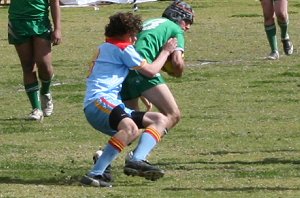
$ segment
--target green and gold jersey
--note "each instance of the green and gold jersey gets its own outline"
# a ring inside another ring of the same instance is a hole
[[[176,50],[184,51],[184,47],[185,43],[184,38],[184,30],[177,24],[170,20],[166,18],[157,18],[153,19],[146,20],[143,24],[143,30],[139,33],[137,37],[138,39],[135,45],[136,50],[146,59],[148,63],[152,63],[156,58],[159,54],[161,50],[166,43],[170,38],[177,38],[177,45],[178,45]]]
[[[47,0],[10,0],[10,4],[8,12],[9,14],[9,18],[10,20],[17,19],[22,19],[26,20],[39,19],[48,18],[49,14],[49,1]]]

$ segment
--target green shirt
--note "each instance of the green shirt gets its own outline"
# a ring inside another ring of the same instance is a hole
[[[10,4],[8,12],[9,14],[9,18],[10,20],[15,19],[23,19],[28,20],[41,19],[48,18],[49,14],[49,1],[47,0],[10,0]]]
[[[166,18],[157,18],[153,19],[146,20],[143,24],[143,30],[137,36],[137,40],[135,46],[136,50],[138,51],[140,55],[146,59],[148,63],[152,63],[156,58],[159,54],[162,48],[165,44],[170,38],[177,38],[177,44],[178,46],[176,50],[184,51],[184,30],[177,24],[170,20]]]

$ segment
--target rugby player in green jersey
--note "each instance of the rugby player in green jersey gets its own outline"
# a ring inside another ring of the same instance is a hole
[[[184,38],[184,32],[189,30],[194,21],[194,13],[192,7],[186,3],[178,0],[173,2],[166,8],[161,17],[147,20],[143,24],[143,29],[137,36],[137,40],[135,44],[136,51],[144,58],[146,59],[148,63],[152,63],[159,54],[166,42],[171,38],[177,38],[177,47],[174,52],[170,55],[173,66],[173,71],[170,75],[177,77],[181,77],[184,69],[184,61],[183,56],[185,43]],[[121,97],[127,107],[131,109],[139,110],[138,101],[140,97],[145,98],[151,103],[163,114],[167,117],[167,128],[166,132],[177,124],[180,119],[180,111],[178,106],[162,75],[158,73],[153,77],[147,77],[139,72],[137,71],[130,71],[122,85]],[[134,151],[127,154],[124,171],[126,175],[126,166],[128,162],[131,159],[137,158],[138,152]],[[104,174],[107,181],[112,181],[111,166],[108,166]],[[98,156],[97,151],[93,157],[94,163],[96,162],[99,156]]]
[[[275,21],[275,17],[277,17],[277,21],[280,29],[281,31],[281,40],[283,47],[284,53],[287,55],[291,55],[293,52],[293,45],[290,39],[288,32],[288,26],[289,22],[288,15],[288,0],[261,0],[261,4],[263,12],[264,18],[264,22],[265,30],[271,51],[271,52],[266,58],[270,60],[275,60],[279,59],[279,55],[277,43],[276,28]]]
[[[8,12],[8,38],[9,44],[14,45],[20,60],[22,66],[24,87],[32,107],[32,111],[29,115],[28,119],[33,120],[42,121],[45,116],[50,116],[53,111],[53,106],[52,97],[50,91],[50,85],[53,77],[52,54],[51,44],[56,45],[61,44],[61,17],[59,4],[59,0],[11,0]],[[49,7],[51,12],[53,27],[52,26],[49,17]],[[39,79],[40,80],[41,88],[39,85]]]
[[[135,45],[136,50],[150,63],[156,58],[162,48],[164,43],[170,38],[177,38],[178,47],[171,55],[172,64],[174,69],[172,75],[176,77],[181,77],[184,69],[184,61],[183,56],[185,44],[184,37],[184,32],[189,30],[194,20],[194,13],[190,5],[181,1],[174,1],[171,5],[167,7],[160,18],[146,20],[143,24],[143,30],[138,35],[138,39]],[[175,100],[162,75],[159,72],[155,77],[151,78],[146,77],[137,71],[131,71],[123,83],[123,88],[121,94],[122,99],[129,108],[138,110],[138,97],[143,96],[150,102],[162,113],[168,118],[168,129],[170,129],[178,123],[180,119],[180,111]]]

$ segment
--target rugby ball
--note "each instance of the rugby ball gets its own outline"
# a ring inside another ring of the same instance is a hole
[[[162,71],[163,71],[169,74],[173,74],[174,73],[173,69],[174,71],[174,67],[172,63],[171,54],[166,61],[163,67],[162,66]],[[182,52],[182,58],[184,58],[184,54]]]
[[[169,57],[166,61],[162,68],[162,71],[167,72],[165,73],[172,74],[173,72],[173,66],[170,56]]]

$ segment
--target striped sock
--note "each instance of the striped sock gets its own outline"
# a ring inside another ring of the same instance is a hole
[[[108,143],[104,149],[102,154],[98,160],[97,161],[92,170],[90,171],[89,175],[91,176],[102,175],[107,167],[107,166],[111,164],[112,162],[119,154],[125,147],[125,146],[121,141],[114,137],[112,137],[108,142]]]
[[[146,160],[146,158],[147,156],[161,139],[161,136],[155,129],[151,128],[147,128],[143,133],[136,148],[135,149],[133,155],[133,159],[136,160]]]

